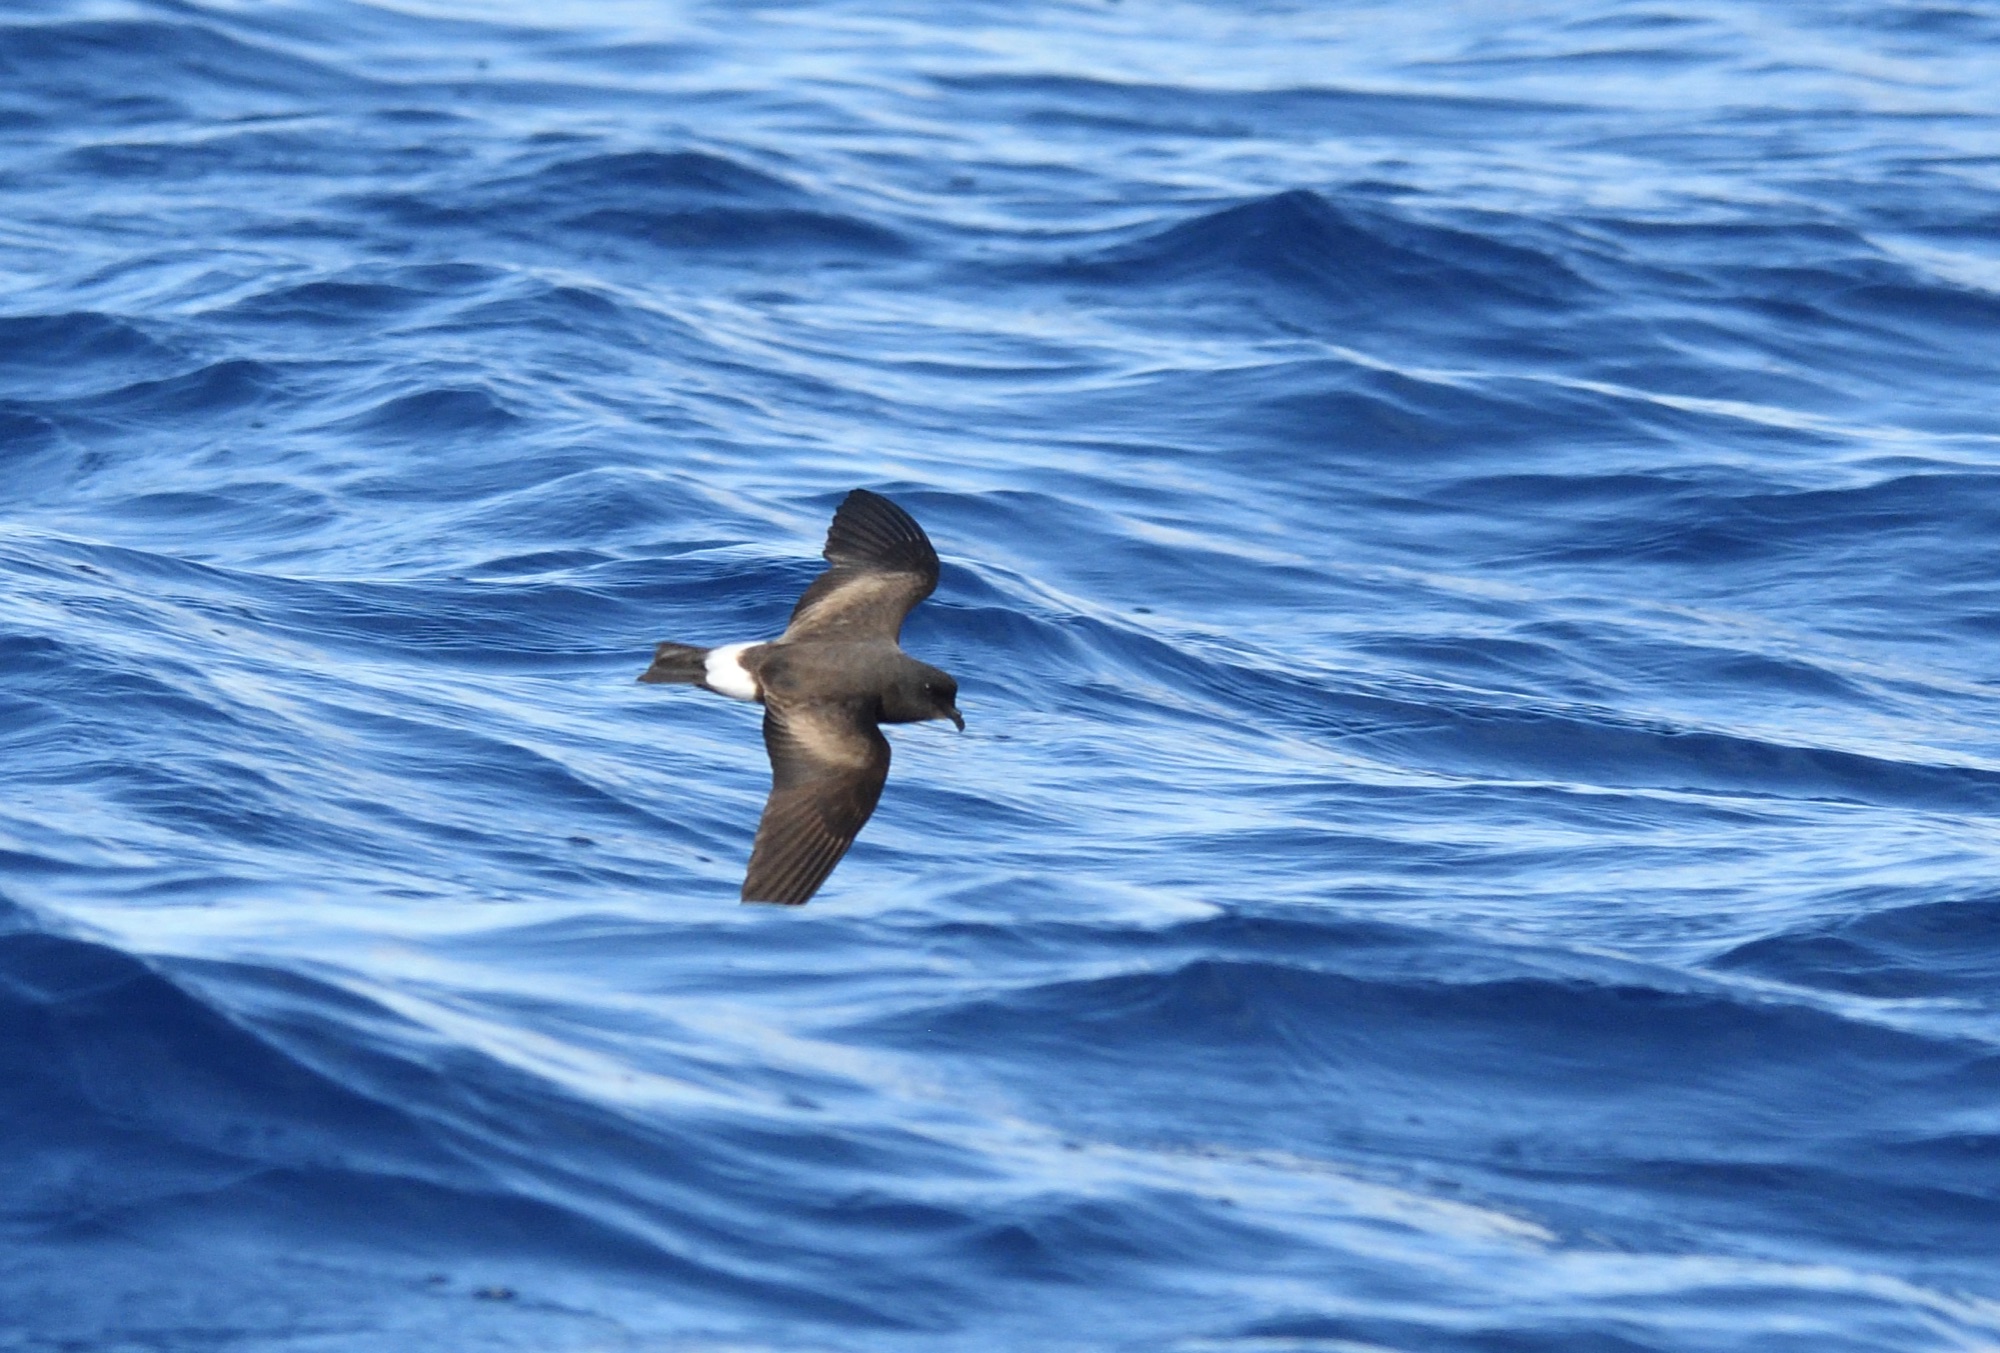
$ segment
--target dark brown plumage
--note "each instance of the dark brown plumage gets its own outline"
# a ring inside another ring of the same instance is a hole
[[[902,621],[937,586],[939,559],[920,526],[891,500],[859,488],[848,495],[834,515],[823,553],[830,565],[801,595],[784,634],[769,643],[729,645],[712,649],[663,642],[641,682],[692,684],[765,705],[764,734],[774,782],[759,825],[742,893],[742,900],[798,904],[812,896],[845,853],[875,808],[888,774],[891,749],[878,724],[941,718],[965,726],[955,704],[957,684],[948,674],[903,654],[898,641]]]

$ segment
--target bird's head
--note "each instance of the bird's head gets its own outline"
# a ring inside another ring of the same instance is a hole
[[[956,705],[958,687],[955,679],[941,670],[926,664],[914,663],[885,702],[885,720],[895,722],[914,722],[932,719],[947,719],[963,732],[964,720]]]

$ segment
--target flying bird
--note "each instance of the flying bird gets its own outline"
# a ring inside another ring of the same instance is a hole
[[[691,685],[764,706],[763,734],[773,773],[772,788],[758,827],[741,896],[743,901],[801,905],[813,895],[841,859],[878,802],[890,766],[890,747],[878,725],[949,718],[961,732],[965,723],[956,705],[957,683],[950,675],[901,651],[898,632],[907,614],[936,588],[939,560],[925,532],[904,510],[882,495],[856,488],[835,511],[823,552],[830,566],[802,594],[781,637],[768,642],[733,643],[711,649],[663,641],[640,682]]]

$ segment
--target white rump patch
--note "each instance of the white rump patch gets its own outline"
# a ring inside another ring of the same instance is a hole
[[[741,664],[740,655],[756,643],[747,642],[726,645],[713,649],[706,655],[704,667],[704,683],[708,688],[726,696],[747,701],[757,701],[759,693],[755,678]]]

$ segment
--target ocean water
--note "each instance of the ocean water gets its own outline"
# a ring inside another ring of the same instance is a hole
[[[2000,5],[1666,0],[1462,3],[408,3],[13,0],[0,21],[0,1350],[183,1353],[1039,1350],[1257,1353],[1991,1350],[2000,1336]],[[754,708],[634,681],[657,639],[718,643],[773,634],[812,575],[829,511],[855,485],[891,493],[927,526],[946,562],[904,642],[960,677],[969,729],[901,728],[882,808],[818,899],[796,911],[735,901],[768,774]]]

